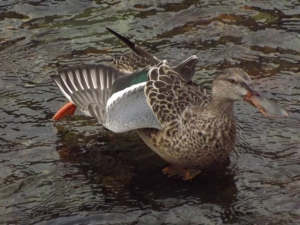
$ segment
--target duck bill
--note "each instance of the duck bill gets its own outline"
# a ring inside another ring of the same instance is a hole
[[[254,90],[248,90],[247,96],[246,94],[244,97],[244,101],[258,108],[261,112],[261,113],[267,117],[272,118],[281,118],[288,117],[288,112],[283,108],[274,102],[267,98],[261,95],[258,91]]]

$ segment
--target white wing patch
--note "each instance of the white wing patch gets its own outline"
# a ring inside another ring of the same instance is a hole
[[[144,87],[146,82],[142,82],[144,83],[137,84],[123,90],[112,95],[107,104],[106,110],[107,116],[107,120],[103,125],[109,129],[117,133],[122,132],[144,128],[151,128],[162,129],[162,126],[146,101],[146,97],[144,93]]]

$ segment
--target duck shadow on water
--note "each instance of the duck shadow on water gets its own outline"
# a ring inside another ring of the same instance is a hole
[[[162,173],[161,169],[169,164],[163,160],[142,142],[136,133],[131,132],[123,134],[116,134],[106,131],[94,135],[84,136],[84,141],[81,134],[75,134],[71,135],[64,132],[58,132],[57,150],[62,160],[76,165],[85,176],[89,184],[96,184],[101,186],[101,190],[116,196],[120,196],[125,194],[133,201],[141,201],[159,210],[160,207],[156,200],[173,199],[175,203],[177,199],[191,199],[195,202],[216,204],[226,208],[236,201],[237,189],[235,182],[235,174],[228,166],[229,162],[214,170],[204,171],[191,181],[184,181],[178,177],[168,177]]]

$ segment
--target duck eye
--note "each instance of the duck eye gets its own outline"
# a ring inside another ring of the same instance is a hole
[[[237,83],[236,79],[232,78],[229,78],[228,81],[232,84],[237,84]]]

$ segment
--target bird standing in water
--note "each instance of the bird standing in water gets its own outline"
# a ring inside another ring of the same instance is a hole
[[[186,180],[192,179],[202,170],[227,159],[235,144],[236,134],[236,126],[234,114],[234,102],[240,100],[255,106],[266,116],[272,118],[288,117],[287,111],[261,94],[253,85],[247,73],[240,69],[234,68],[225,70],[214,79],[211,92],[209,93],[199,85],[192,81],[196,64],[198,60],[196,56],[192,56],[175,67],[171,67],[165,59],[161,61],[140,47],[114,31],[108,29],[135,52],[135,56],[131,54],[116,58],[113,62],[113,67],[102,65],[89,65],[61,70],[58,75],[51,76],[65,96],[70,102],[60,109],[52,120],[56,121],[69,114],[73,114],[76,108],[80,109],[84,114],[95,118],[105,127],[114,132],[123,132],[135,130],[147,145],[171,165],[163,169],[166,174],[173,175],[178,174]]]

